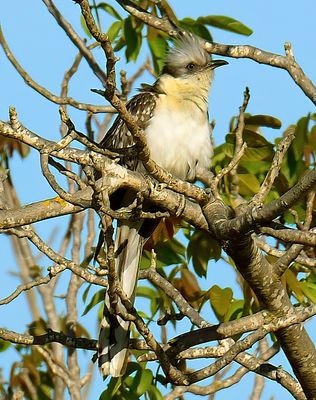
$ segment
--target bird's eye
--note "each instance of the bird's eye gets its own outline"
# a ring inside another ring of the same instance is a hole
[[[190,71],[194,70],[196,66],[194,63],[190,63],[186,66],[186,70],[187,69]]]

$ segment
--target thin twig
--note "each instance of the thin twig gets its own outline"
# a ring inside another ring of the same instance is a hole
[[[218,186],[219,182],[223,179],[223,177],[232,171],[237,166],[245,151],[247,147],[247,143],[243,143],[243,144],[239,151],[232,159],[227,166],[222,169],[212,180],[211,185],[211,189],[213,193],[215,198],[220,198],[218,191]]]
[[[276,151],[270,168],[262,184],[258,193],[254,195],[251,201],[253,205],[262,205],[265,199],[270,192],[274,182],[278,175],[282,166],[282,162],[291,144],[294,139],[295,128],[292,126],[285,131],[283,139],[278,143]]]
[[[172,298],[183,315],[187,316],[193,325],[195,325],[201,328],[209,325],[207,321],[200,316],[198,312],[194,310],[177,289],[157,272],[154,266],[151,266],[150,268],[140,271],[139,279],[147,279],[154,285],[158,287],[164,291],[170,298]]]
[[[98,64],[92,54],[90,50],[71,25],[63,16],[57,8],[52,0],[41,0],[46,6],[48,10],[52,15],[60,26],[64,31],[72,42],[78,49],[85,59],[93,72],[100,80],[103,86],[105,86],[106,80],[106,75],[102,68]]]

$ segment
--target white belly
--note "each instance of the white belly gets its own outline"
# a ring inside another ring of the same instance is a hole
[[[156,112],[145,131],[147,141],[150,151],[151,157],[158,165],[179,178],[185,180],[194,180],[198,171],[204,171],[209,169],[211,161],[212,151],[210,136],[210,126],[208,121],[206,112],[202,112],[195,104],[184,101],[180,107],[173,104],[158,103]]]

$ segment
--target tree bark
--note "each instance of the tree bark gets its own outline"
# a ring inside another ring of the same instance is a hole
[[[257,247],[250,233],[244,233],[240,234],[235,231],[232,239],[227,242],[227,252],[233,259],[239,272],[248,283],[258,298],[263,307],[277,316],[277,317],[291,313],[295,311],[294,307],[291,302],[285,288],[282,284],[280,279],[273,267],[264,257],[261,252]],[[286,328],[280,329],[276,334],[297,378],[301,385],[305,394],[308,399],[316,399],[316,352],[313,344],[302,324],[296,324]],[[204,214],[208,222],[211,231],[216,232],[217,240],[223,240],[219,235],[220,233],[218,228],[219,224],[225,225],[225,220],[229,220],[229,212],[226,206],[217,201],[216,204],[211,203],[204,208]]]

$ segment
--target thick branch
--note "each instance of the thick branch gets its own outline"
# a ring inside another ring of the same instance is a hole
[[[216,216],[209,226],[211,231],[218,240],[223,240],[234,239],[238,234],[250,232],[261,224],[267,223],[267,221],[271,221],[281,215],[293,205],[297,202],[307,193],[312,190],[316,183],[316,170],[311,170],[300,179],[296,185],[295,185],[279,198],[261,207],[254,207],[251,205],[247,208],[242,210],[237,217],[232,218],[232,211],[219,200],[210,202],[204,207],[205,215],[211,216]]]
[[[236,266],[245,279],[249,284],[264,307],[277,316],[291,315],[295,310],[278,275],[274,272],[274,268],[268,262],[257,248],[251,236],[237,229],[234,231],[230,231],[231,236],[227,246],[227,251],[234,261]],[[316,383],[313,377],[316,370],[316,353],[312,342],[305,330],[300,324],[296,324],[289,327],[278,330],[276,334],[290,362],[297,377],[300,382],[307,397],[312,398],[316,397]],[[263,215],[266,208],[270,217],[273,216],[276,209],[285,209],[289,207],[289,203],[301,197],[304,190],[309,191],[313,185],[316,178],[316,171],[311,171],[302,178],[300,182],[278,200],[266,206],[262,207]],[[221,227],[229,226],[230,211],[221,201],[217,201],[203,208],[211,231],[215,233],[215,237],[221,239]]]
[[[39,151],[51,148],[52,150],[51,155],[64,160],[77,163],[83,166],[88,165],[96,167],[109,177],[106,186],[109,194],[114,190],[120,187],[130,187],[136,191],[141,191],[150,198],[152,202],[161,207],[170,210],[173,214],[177,214],[181,203],[179,194],[171,190],[154,186],[142,175],[133,171],[129,171],[105,157],[93,151],[85,151],[59,146],[54,142],[46,140],[25,128],[21,126],[19,129],[14,129],[7,123],[0,121],[0,134],[20,141],[34,148]],[[75,213],[81,211],[83,207],[75,206],[57,196],[56,198],[43,201],[26,206],[18,209],[10,210],[0,210],[0,229],[6,229],[70,213]],[[206,229],[207,225],[198,205],[187,199],[183,208],[181,208],[181,216],[189,222],[202,229]],[[86,205],[90,202],[92,207],[93,190],[89,187],[73,194],[72,199],[80,201],[84,201]],[[187,188],[189,194],[195,190],[194,186],[188,183],[184,183]],[[102,187],[102,181],[99,181],[99,191]],[[196,188],[200,191],[203,189]]]
[[[256,248],[252,239],[249,235],[230,241],[229,248],[229,252],[235,262],[238,269],[254,291],[257,296],[266,308],[277,316],[288,315],[295,312],[286,291],[279,278],[274,272],[273,268]],[[316,394],[316,383],[314,378],[316,369],[316,354],[314,345],[301,324],[296,324],[289,327],[278,330],[276,334],[285,353],[302,387],[307,398],[314,398]]]

